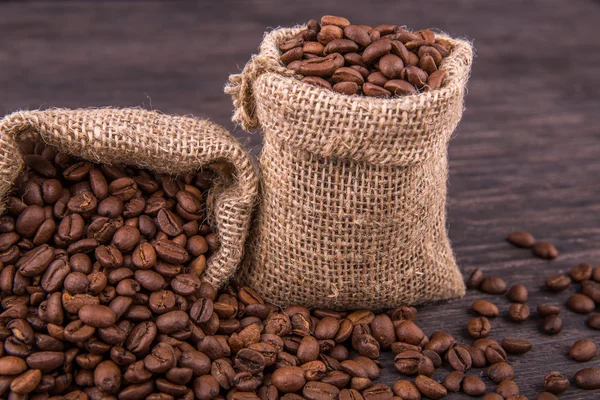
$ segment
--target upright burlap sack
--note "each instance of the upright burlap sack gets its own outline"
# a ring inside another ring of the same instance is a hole
[[[446,233],[447,144],[463,113],[463,98],[472,60],[472,47],[468,42],[448,38],[453,46],[452,54],[440,66],[448,74],[441,89],[411,96],[387,99],[343,95],[299,81],[279,60],[278,44],[290,38],[303,28],[277,29],[266,35],[259,50],[239,75],[232,75],[226,90],[233,98],[235,109],[234,120],[247,130],[262,129],[265,144],[260,157],[261,179],[261,198],[246,256],[239,273],[242,282],[253,287],[267,300],[282,306],[297,303],[309,306],[342,309],[391,307],[403,304],[414,304],[462,296],[465,288]]]
[[[16,112],[0,119],[0,214],[5,210],[4,199],[24,165],[23,158],[18,145],[19,140],[39,136],[45,143],[56,147],[62,152],[97,163],[133,165],[156,172],[176,175],[196,172],[199,168],[212,167],[219,176],[207,197],[207,206],[209,213],[209,222],[219,237],[221,246],[208,260],[206,269],[201,278],[220,287],[232,277],[242,258],[252,211],[256,201],[258,180],[248,155],[237,141],[223,128],[208,121],[184,117],[170,116],[140,109],[125,109],[104,108],[76,110],[62,109]]]

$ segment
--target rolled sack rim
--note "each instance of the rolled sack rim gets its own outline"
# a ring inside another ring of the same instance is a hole
[[[248,117],[245,122],[237,116],[246,129],[261,127],[264,134],[272,134],[291,146],[303,149],[323,157],[345,158],[382,165],[408,165],[425,160],[441,146],[445,147],[462,116],[465,87],[469,77],[473,56],[473,46],[466,40],[452,38],[444,33],[437,33],[436,36],[448,40],[453,46],[451,54],[442,62],[440,69],[446,71],[447,75],[441,88],[412,95],[384,99],[358,95],[346,95],[300,81],[301,76],[290,71],[281,63],[279,45],[305,28],[299,26],[292,28],[278,28],[266,34],[261,44],[259,55],[253,57],[240,76],[255,76],[250,89],[239,96],[252,96],[252,99],[242,99],[243,105],[236,104],[236,108],[244,107]],[[324,124],[315,116],[332,115],[341,116],[333,125]],[[357,128],[357,123],[371,117],[372,122],[362,129]],[[290,121],[299,129],[287,129],[283,126]],[[301,98],[311,101],[292,101]],[[284,103],[284,107],[278,107],[277,103]],[[349,115],[355,118],[343,118]]]

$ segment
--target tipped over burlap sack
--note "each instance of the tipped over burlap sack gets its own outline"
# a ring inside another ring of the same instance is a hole
[[[6,116],[0,122],[0,210],[0,214],[5,211],[4,201],[25,163],[19,147],[19,140],[40,138],[47,144],[57,147],[59,151],[96,163],[132,165],[159,173],[178,175],[193,173],[202,168],[213,168],[218,176],[207,197],[209,223],[218,235],[220,247],[207,261],[207,266],[201,278],[220,287],[232,277],[242,258],[252,212],[256,202],[258,180],[248,155],[237,141],[223,128],[211,122],[190,118],[165,115],[140,109],[101,108],[76,110],[62,109],[16,112]]]
[[[278,45],[299,32],[302,27],[273,30],[265,36],[257,55],[253,56],[240,75],[231,75],[226,92],[232,95],[235,108],[234,120],[247,130],[262,129],[264,144],[260,158],[261,178],[261,199],[246,255],[240,271],[240,281],[253,287],[266,299],[278,305],[298,304],[339,309],[394,307],[403,304],[414,304],[462,296],[465,291],[461,275],[455,261],[446,231],[447,144],[463,113],[463,98],[472,60],[472,47],[468,42],[447,38],[453,46],[452,54],[440,65],[448,74],[440,89],[416,95],[387,99],[343,95],[299,81],[280,61]]]

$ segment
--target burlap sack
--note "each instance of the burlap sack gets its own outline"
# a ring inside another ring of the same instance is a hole
[[[259,50],[239,75],[232,75],[225,91],[232,95],[235,107],[234,119],[247,130],[262,128],[264,145],[260,158],[261,178],[261,200],[246,256],[240,271],[240,279],[273,303],[284,306],[292,303],[337,309],[380,308],[452,298],[464,295],[464,285],[446,233],[447,144],[461,117],[463,110],[463,97],[472,59],[472,47],[468,42],[448,38],[454,47],[452,53],[441,66],[448,74],[442,89],[406,97],[383,99],[343,95],[298,81],[280,62],[278,44],[298,33],[301,27],[289,29],[277,29],[266,35]]]
[[[109,164],[121,163],[144,168],[160,173],[181,174],[194,172],[203,167],[210,167],[216,170],[219,176],[207,197],[210,223],[218,235],[222,246],[208,260],[203,279],[219,287],[232,277],[242,258],[244,246],[257,194],[258,180],[248,155],[237,141],[223,128],[209,121],[165,115],[140,109],[124,109],[104,108],[78,110],[58,109],[18,112],[9,115],[0,120],[0,199],[4,199],[24,165],[18,144],[19,140],[38,136],[49,145],[55,146],[61,151],[93,162]],[[5,210],[4,201],[0,201],[0,214]]]

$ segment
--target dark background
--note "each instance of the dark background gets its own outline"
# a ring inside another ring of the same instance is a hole
[[[331,1],[280,1],[144,2],[0,2],[0,111],[54,107],[137,106],[166,112],[208,118],[227,127],[257,155],[260,148],[260,136],[245,133],[230,122],[232,104],[222,89],[230,73],[238,73],[260,42],[263,32],[277,26],[290,26],[326,14],[339,14],[358,24],[398,23],[416,29],[435,27],[473,41],[477,51],[466,102],[467,109],[450,146],[449,230],[460,267],[466,273],[479,266],[488,274],[500,275],[510,283],[523,283],[531,290],[529,304],[533,311],[539,302],[565,303],[568,293],[555,296],[542,290],[545,275],[565,271],[582,261],[600,266],[600,129],[597,122],[600,111],[600,2],[591,0],[495,1],[468,0],[446,1]],[[584,364],[574,363],[565,354],[577,337],[592,337],[600,344],[599,334],[585,326],[584,317],[564,310],[565,330],[555,338],[539,334],[535,312],[530,320],[516,325],[505,319],[508,301],[501,296],[486,296],[498,303],[503,316],[493,321],[492,337],[499,340],[506,336],[533,340],[535,349],[523,356],[510,356],[522,392],[532,400],[541,389],[542,377],[550,370],[559,370],[570,377],[583,366],[600,366],[599,358]],[[427,333],[446,328],[465,342],[470,303],[480,294],[471,292],[462,300],[420,308],[421,325]],[[537,238],[553,241],[562,254],[552,263],[533,258],[529,251],[513,248],[503,240],[514,229],[530,230]],[[571,387],[560,399],[591,399],[600,397],[600,392],[584,392]],[[388,356],[383,381],[390,384],[398,377]],[[441,379],[446,373],[439,370],[435,377]]]

